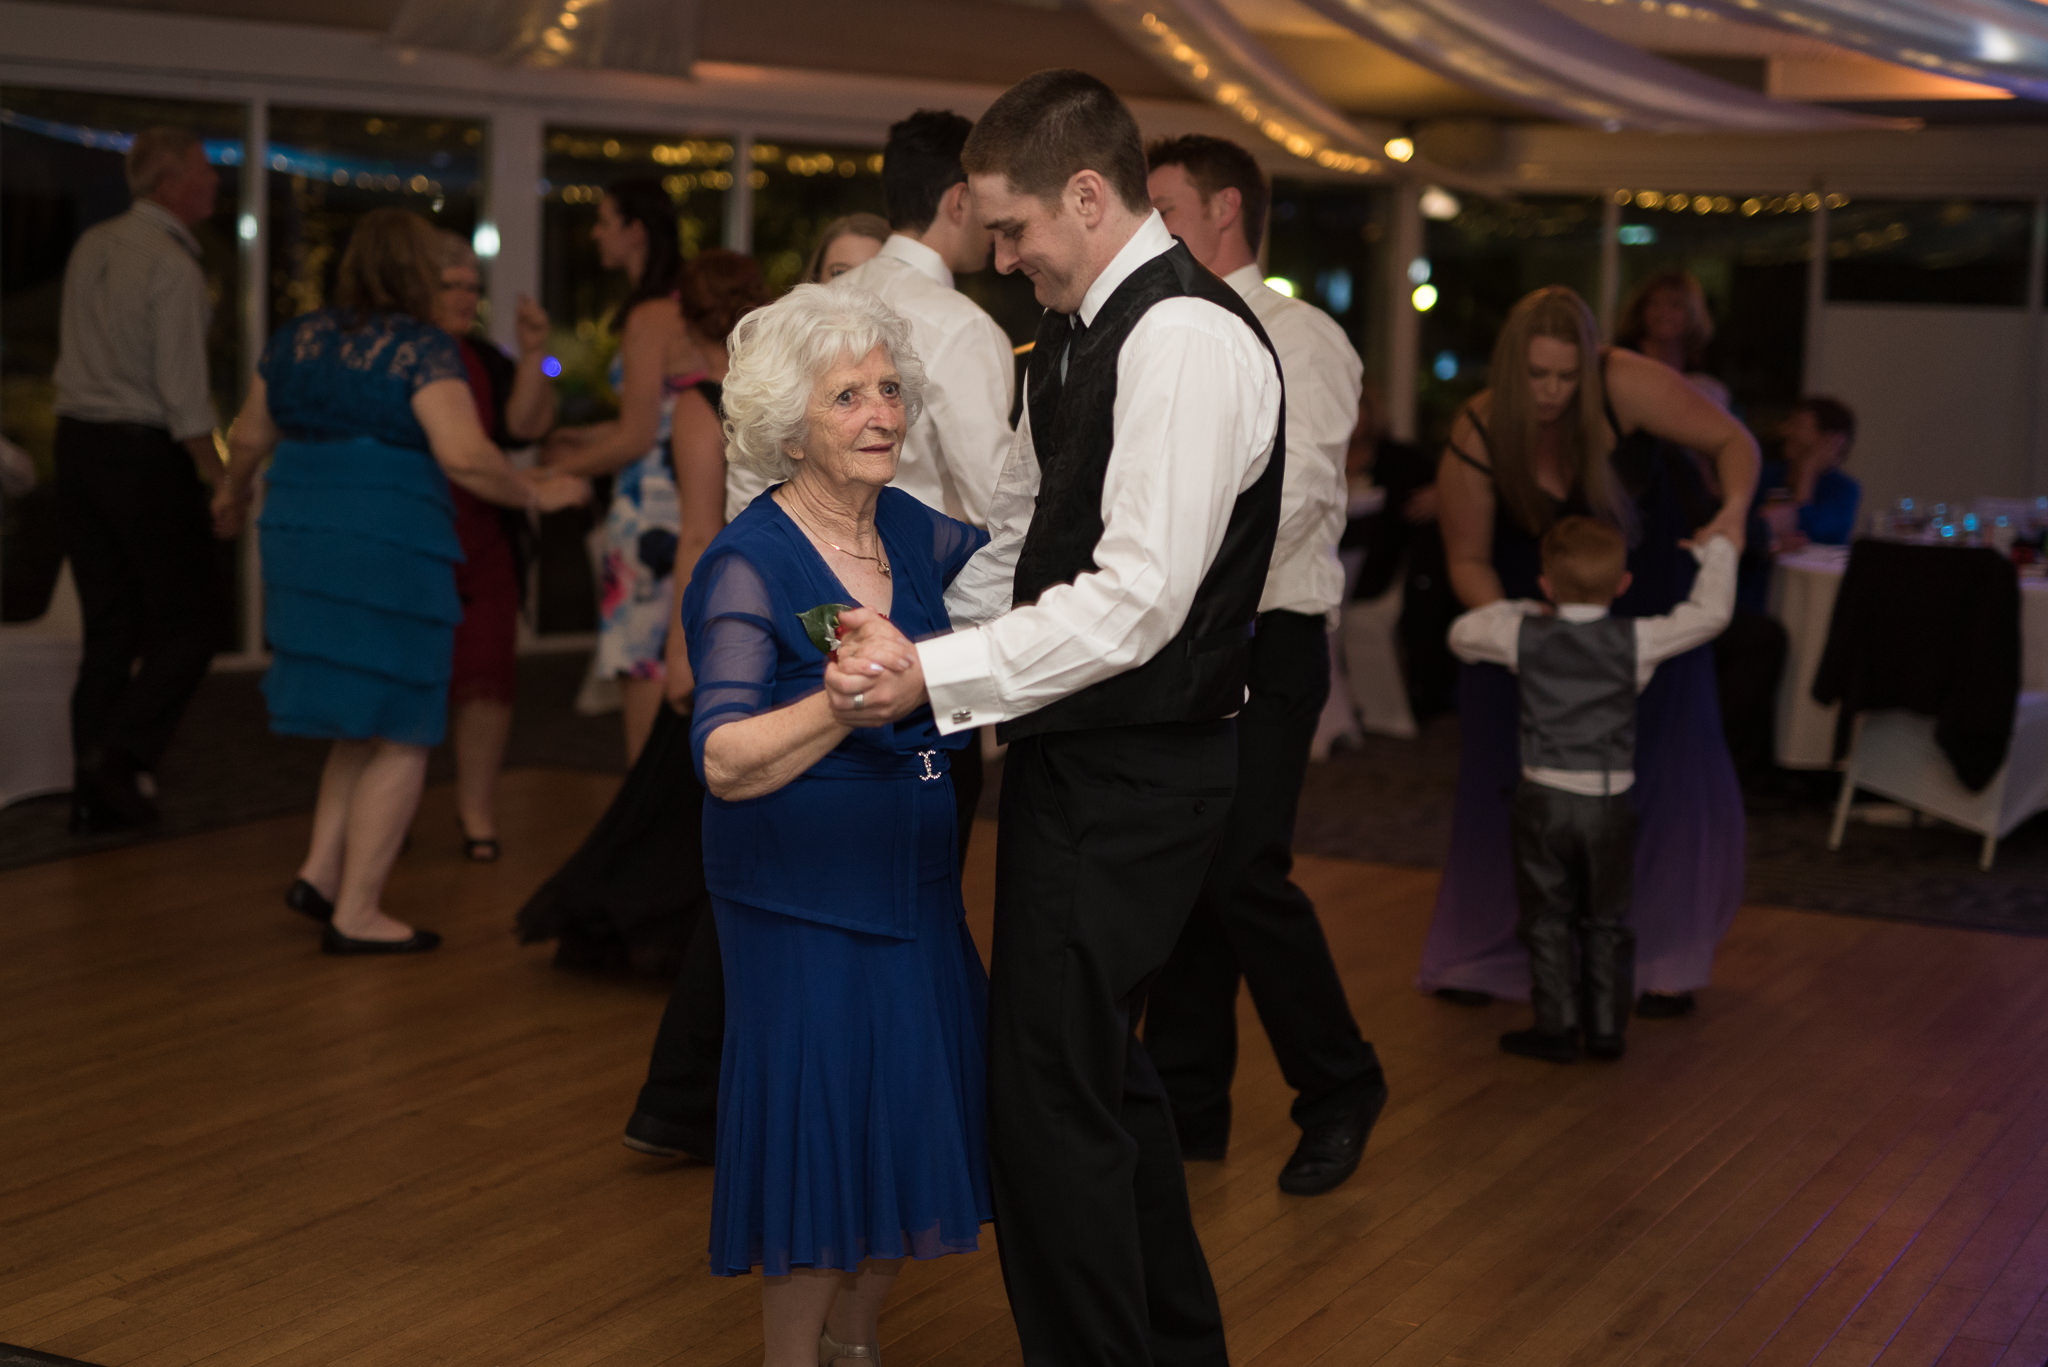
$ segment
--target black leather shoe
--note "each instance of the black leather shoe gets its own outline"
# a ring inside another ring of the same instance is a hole
[[[1660,993],[1644,992],[1638,999],[1636,1013],[1641,1019],[1673,1019],[1692,1014],[1696,1008],[1696,1000],[1692,992]]]
[[[1437,998],[1460,1006],[1479,1007],[1490,1005],[1494,999],[1492,994],[1478,990],[1452,987],[1442,987],[1434,990],[1433,995]]]
[[[712,1136],[696,1127],[666,1120],[647,1112],[636,1110],[628,1121],[622,1136],[623,1145],[634,1152],[665,1159],[686,1158],[706,1164],[713,1163],[714,1145]]]
[[[1608,1035],[1589,1033],[1584,1038],[1585,1053],[1590,1057],[1602,1060],[1618,1060],[1625,1055],[1625,1037],[1619,1033]]]
[[[416,929],[412,935],[403,940],[378,940],[353,938],[338,931],[330,923],[323,933],[321,947],[323,953],[342,956],[396,955],[422,953],[436,949],[442,942],[441,936],[432,930]]]
[[[1389,1096],[1383,1081],[1369,1100],[1349,1116],[1341,1120],[1305,1128],[1297,1147],[1279,1175],[1278,1184],[1282,1192],[1303,1197],[1323,1194],[1346,1182],[1358,1168],[1372,1129]]]
[[[331,923],[334,913],[333,903],[305,879],[295,879],[286,892],[284,900],[287,907],[322,924]]]
[[[139,786],[133,764],[107,753],[96,761],[77,766],[74,782],[74,824],[78,822],[78,811],[81,805],[86,809],[90,830],[121,830],[153,824],[161,818],[158,808]]]
[[[1500,1038],[1500,1046],[1503,1051],[1520,1056],[1539,1059],[1562,1064],[1574,1063],[1580,1058],[1580,1047],[1577,1035],[1570,1033],[1551,1033],[1533,1029],[1527,1029],[1504,1033]]]

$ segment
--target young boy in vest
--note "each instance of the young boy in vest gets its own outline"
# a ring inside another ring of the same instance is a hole
[[[1632,801],[1637,696],[1662,661],[1704,644],[1724,630],[1732,611],[1737,552],[1724,536],[1691,548],[1700,565],[1690,598],[1664,617],[1610,617],[1609,606],[1630,585],[1625,537],[1612,524],[1573,515],[1559,520],[1541,541],[1542,589],[1556,609],[1526,600],[1500,600],[1464,614],[1450,627],[1450,647],[1465,661],[1502,664],[1520,676],[1522,779],[1512,803],[1511,829],[1520,917],[1516,932],[1529,951],[1535,1026],[1501,1036],[1506,1052],[1563,1063],[1576,1062],[1581,1050],[1607,1060],[1623,1056],[1625,1023],[1633,997],[1634,933],[1624,924],[1631,903],[1636,816]]]

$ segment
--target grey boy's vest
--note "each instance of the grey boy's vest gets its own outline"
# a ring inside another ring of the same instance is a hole
[[[1614,616],[1577,624],[1559,618],[1533,616],[1524,618],[1519,631],[1517,666],[1521,704],[1522,766],[1572,772],[1628,771],[1633,769],[1637,702],[1637,641],[1634,619]]]

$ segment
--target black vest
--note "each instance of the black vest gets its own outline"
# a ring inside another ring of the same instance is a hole
[[[1013,603],[1033,604],[1045,590],[1097,569],[1093,554],[1103,534],[1102,491],[1112,449],[1118,356],[1129,333],[1146,311],[1166,299],[1192,296],[1222,307],[1246,324],[1271,354],[1272,345],[1247,304],[1176,241],[1172,249],[1144,263],[1112,293],[1087,331],[1076,335],[1067,315],[1048,311],[1041,322],[1026,385],[1034,453],[1041,469],[1040,489],[1014,577]],[[1128,725],[1214,720],[1235,714],[1244,704],[1251,640],[1278,525],[1284,467],[1285,396],[1267,465],[1259,478],[1236,498],[1218,554],[1201,581],[1181,630],[1151,660],[998,727],[998,738],[1006,741],[1043,733]],[[1070,344],[1063,381],[1061,359]]]
[[[1517,668],[1521,706],[1521,746],[1523,767],[1579,772],[1624,771],[1633,769],[1637,710],[1637,629],[1633,618],[1610,616],[1587,623],[1572,623],[1552,616],[1525,617],[1519,629]]]

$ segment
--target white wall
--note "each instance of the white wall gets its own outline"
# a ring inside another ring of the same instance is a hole
[[[2034,474],[2035,407],[2038,403],[2039,321],[2021,309],[1888,305],[1829,304],[1815,321],[1825,330],[1814,370],[1807,378],[1806,392],[1833,394],[1849,404],[1858,416],[1859,435],[1849,469],[1863,484],[1865,510],[1876,509],[1902,496],[1954,502],[1980,495],[2031,495],[2041,492]]]

